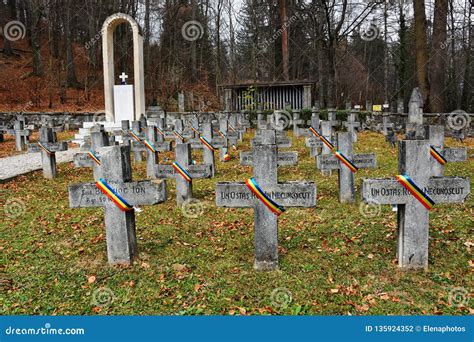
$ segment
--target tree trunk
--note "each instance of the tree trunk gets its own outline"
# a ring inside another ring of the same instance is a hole
[[[74,59],[72,43],[72,35],[73,37],[71,21],[72,17],[71,16],[71,12],[72,2],[69,0],[66,4],[66,13],[64,22],[64,26],[66,38],[66,82],[68,87],[78,87],[78,83],[76,75]]]
[[[431,111],[440,113],[444,111],[444,97],[446,64],[447,54],[447,20],[448,0],[436,0],[435,4],[433,30],[430,72],[430,82],[431,86],[430,93],[430,97]]]
[[[283,79],[288,82],[289,78],[289,61],[288,38],[287,14],[286,0],[280,0],[279,5],[280,18],[281,34],[281,38],[282,60],[282,67]]]
[[[416,64],[416,72],[418,85],[422,94],[425,108],[429,110],[430,90],[430,86],[427,71],[428,57],[427,36],[426,23],[425,4],[424,0],[414,0],[414,9],[415,31]]]
[[[39,5],[33,0],[26,0],[24,3],[25,7],[25,11],[27,16],[27,21],[29,29],[30,37],[30,42],[32,50],[33,56],[33,69],[32,74],[36,76],[43,76],[43,68],[41,55],[40,34],[41,31],[40,24],[41,15]]]

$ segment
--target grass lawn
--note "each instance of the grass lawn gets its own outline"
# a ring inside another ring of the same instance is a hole
[[[81,182],[92,182],[92,172],[87,169],[74,169],[71,164],[60,164],[58,178],[53,181],[43,179],[40,170],[0,186],[0,206],[3,217],[0,224],[1,258],[0,266],[1,306],[3,314],[88,315],[92,314],[135,315],[253,314],[374,315],[472,314],[472,298],[463,306],[449,304],[449,294],[453,291],[472,291],[473,280],[472,237],[474,206],[473,195],[463,204],[437,204],[430,215],[429,271],[423,272],[401,272],[396,264],[396,213],[384,205],[380,214],[372,218],[362,217],[359,208],[361,178],[390,177],[397,173],[397,151],[389,147],[380,133],[360,133],[356,147],[358,152],[376,152],[379,168],[359,170],[356,176],[358,201],[352,205],[338,203],[337,172],[325,178],[316,169],[302,138],[294,139],[292,151],[299,151],[299,166],[279,168],[280,181],[295,180],[311,180],[317,183],[318,201],[316,207],[308,209],[290,208],[279,219],[280,271],[266,273],[253,271],[253,211],[249,209],[228,209],[215,207],[215,181],[244,181],[251,173],[251,168],[239,166],[238,151],[231,151],[232,161],[219,164],[217,178],[193,181],[194,195],[204,205],[204,213],[197,218],[186,218],[175,202],[174,181],[168,181],[169,198],[165,203],[152,207],[145,207],[136,215],[139,257],[132,266],[107,266],[103,208],[69,209],[67,185]],[[474,162],[471,158],[468,162],[447,164],[445,175],[471,177],[471,188],[474,178]],[[462,144],[447,138],[446,146],[469,146],[469,155],[473,154],[474,140],[469,138]],[[145,179],[145,163],[134,163],[134,180]],[[18,218],[3,211],[12,211],[12,200],[24,204],[24,210]],[[238,149],[248,149],[250,133]]]

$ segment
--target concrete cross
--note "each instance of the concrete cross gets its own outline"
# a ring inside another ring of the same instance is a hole
[[[57,174],[56,163],[56,157],[55,153],[61,151],[66,151],[68,148],[67,142],[55,142],[55,135],[52,128],[48,127],[41,127],[39,131],[40,137],[39,143],[33,144],[32,143],[28,144],[28,153],[36,153],[40,152],[41,156],[43,172],[43,177],[50,179],[55,178]]]
[[[305,135],[310,137],[306,139],[306,146],[310,148],[310,156],[312,157],[316,157],[319,153],[319,149],[323,147],[323,145],[321,141],[311,133],[309,129],[307,129],[305,134]],[[320,130],[320,122],[319,111],[314,108],[313,109],[313,110],[311,118],[307,123],[310,127],[312,127],[318,131]]]
[[[158,127],[154,126],[150,126],[146,127],[145,132],[145,140],[142,140],[142,145],[146,147],[147,169],[147,178],[155,178],[155,168],[158,163],[158,152],[171,151],[171,141],[165,141],[164,137],[160,131],[164,124],[164,119],[159,118],[156,124]]]
[[[444,135],[445,127],[440,125],[438,126],[429,126],[427,129],[427,133],[430,145],[432,147],[448,162],[462,162],[467,160],[467,148],[444,148]],[[444,165],[441,163],[431,154],[431,168],[433,177],[438,177],[443,176],[444,172]]]
[[[326,139],[332,143],[333,141],[333,126],[331,122],[329,121],[320,121],[321,131],[321,133]],[[324,155],[328,155],[332,154],[331,150],[327,146],[323,144],[321,154]],[[330,171],[332,170],[324,170],[324,169],[320,172],[325,176],[330,176],[332,172]]]
[[[397,179],[390,178],[388,179],[364,179],[362,183],[362,196],[365,201],[376,205],[389,204],[398,204],[398,243],[397,254],[400,267],[408,269],[426,269],[428,265],[429,223],[429,210],[403,186]],[[468,178],[452,177],[431,177],[431,159],[428,140],[402,140],[399,144],[399,174],[407,176],[436,203],[460,203],[464,201],[470,192],[470,182]]]
[[[121,84],[124,85],[126,84],[126,80],[128,77],[129,76],[124,73],[126,72],[122,72],[122,73],[119,77],[121,80]]]
[[[278,218],[268,207],[253,194],[244,182],[225,182],[216,184],[216,204],[221,207],[254,208],[254,234],[255,256],[254,269],[259,270],[274,270],[278,268]],[[269,130],[262,133],[262,144],[253,146],[253,160],[255,160],[253,167],[253,178],[269,197],[283,207],[312,207],[316,205],[316,185],[312,182],[295,182],[279,183],[277,173],[277,149],[275,131]]]
[[[69,185],[69,204],[72,209],[82,207],[86,208],[99,207],[105,207],[105,222],[108,260],[110,264],[131,264],[137,255],[137,247],[134,208],[128,208],[125,212],[98,188],[97,182]],[[155,205],[167,200],[165,181],[132,181],[130,154],[130,147],[122,145],[100,148],[101,162],[101,178],[120,196],[131,206]]]
[[[134,156],[134,160],[137,162],[142,162],[143,160],[143,152],[145,152],[146,148],[143,143],[142,141],[144,138],[143,130],[146,128],[142,126],[142,122],[138,120],[134,120],[136,121],[132,121],[132,128],[133,132],[137,135],[137,137],[141,141],[137,141],[135,137],[132,136],[132,149]]]
[[[91,150],[86,153],[83,152],[75,154],[73,160],[76,168],[88,167],[93,169],[94,180],[98,180],[100,177],[100,153],[99,151],[101,147],[109,146],[110,140],[107,134],[104,129],[104,125],[97,125],[92,127],[90,131],[91,141]],[[98,162],[92,158],[95,156],[98,160]],[[89,153],[92,152],[93,156]]]
[[[176,179],[176,198],[178,205],[179,205],[192,198],[192,180],[194,179],[209,178],[212,176],[211,165],[208,164],[192,165],[191,152],[191,146],[188,142],[183,144],[177,144],[175,151],[175,162],[187,172],[191,178],[189,181],[172,166],[174,165],[163,165],[159,164],[155,166],[154,177],[161,179]]]
[[[353,110],[348,114],[347,121],[343,122],[343,124],[347,129],[347,131],[351,134],[352,140],[353,142],[357,142],[357,130],[360,126],[360,122],[356,121],[356,117],[359,111]]]
[[[18,120],[14,122],[14,127],[13,129],[9,129],[5,130],[6,134],[13,135],[15,136],[15,140],[16,150],[19,151],[24,151],[28,140],[28,137],[31,136],[31,131],[27,129],[25,129],[25,125],[24,121],[20,121]]]
[[[292,141],[287,135],[285,131],[278,130],[274,130],[273,128],[268,128],[263,129],[257,129],[255,136],[251,141],[251,146],[258,145],[262,144],[262,132],[264,132],[267,130],[271,130],[275,131],[276,137],[276,142],[278,147],[281,148],[288,148],[292,146]]]
[[[333,130],[337,127],[341,125],[341,121],[337,120],[337,113],[335,109],[328,109],[328,121],[331,127],[331,130]]]
[[[338,170],[339,186],[339,201],[342,203],[353,203],[355,200],[355,190],[354,173],[339,159],[333,154],[322,155],[317,156],[317,168],[321,170]],[[346,157],[358,168],[374,168],[377,166],[376,159],[376,155],[373,153],[359,154],[353,154],[353,144],[350,132],[339,132],[337,135],[337,141],[338,151],[340,152]]]

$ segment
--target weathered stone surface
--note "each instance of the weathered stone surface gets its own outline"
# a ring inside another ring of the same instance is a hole
[[[278,166],[283,166],[296,165],[298,162],[298,153],[296,152],[279,152],[277,158],[277,162]],[[244,166],[249,166],[253,165],[253,152],[251,151],[244,151],[240,152],[240,164]]]
[[[265,191],[271,198],[284,207],[311,207],[316,205],[316,190],[314,182],[286,182],[270,186],[265,186]],[[217,206],[240,208],[241,207],[253,207],[259,201],[243,182],[218,182],[216,188],[216,202]]]
[[[163,181],[157,180],[152,181],[142,181],[122,183],[112,182],[107,182],[117,193],[125,198],[127,202],[136,206],[145,205],[151,205],[160,203],[166,200],[166,193]],[[69,200],[71,208],[86,207],[100,207],[105,205],[105,203],[110,201],[97,187],[94,183],[87,183],[83,184],[77,184],[69,186]]]
[[[395,179],[364,179],[362,183],[362,195],[365,200],[375,202],[381,204],[406,204],[412,199],[412,195]],[[437,178],[435,177],[430,179],[428,184],[421,189],[432,198],[435,203],[459,203],[465,201],[470,192],[470,184],[469,179],[458,177],[449,177]]]
[[[57,142],[55,143],[47,143],[47,147],[49,151],[54,152],[65,151],[69,148],[67,142]],[[35,143],[33,144],[29,144],[27,145],[28,151],[28,153],[39,153],[43,151],[39,145]]]
[[[428,251],[429,219],[428,210],[395,179],[364,179],[362,185],[362,195],[365,201],[380,204],[398,204],[398,249],[397,254],[399,261],[399,266],[403,268],[426,269],[428,265]],[[430,167],[431,159],[428,140],[404,140],[399,143],[399,174],[409,176],[418,187],[423,191],[436,203],[456,203],[463,202],[470,191],[470,179],[455,177],[431,177],[431,171]]]
[[[135,227],[135,210],[123,211],[97,188],[96,183],[87,183],[85,184],[77,184],[69,186],[69,202],[71,207],[105,207],[105,221],[108,259],[110,264],[131,264],[137,253],[137,247]],[[101,177],[128,203],[132,206],[157,204],[166,200],[166,187],[164,181],[146,181],[132,182],[130,147],[124,145],[100,148],[101,158]]]
[[[357,168],[373,168],[377,167],[377,161],[375,153],[365,153],[363,154],[354,154],[351,160]],[[334,170],[340,168],[340,161],[333,154],[329,155],[321,155],[317,156],[317,168],[321,170]]]
[[[254,269],[259,270],[274,270],[278,268],[278,218],[261,201],[255,198],[245,183],[217,183],[216,190],[216,202],[218,206],[237,207],[254,207],[254,234],[255,256]],[[255,162],[253,166],[253,175],[255,180],[264,192],[282,206],[300,206],[307,207],[315,205],[316,199],[316,185],[311,182],[292,182],[279,184],[277,178],[277,163],[278,155],[275,132],[271,130],[264,130],[261,136],[261,144],[254,145],[252,158]]]

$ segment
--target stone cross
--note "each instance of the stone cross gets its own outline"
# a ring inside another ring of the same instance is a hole
[[[220,161],[226,161],[226,159],[228,155],[228,122],[227,117],[224,117],[219,120],[219,128],[220,134],[223,134],[224,136],[223,138],[225,142],[225,146],[219,149],[219,157]]]
[[[245,182],[225,182],[216,184],[216,205],[222,207],[247,208],[254,208],[254,234],[255,256],[254,269],[259,270],[274,270],[278,268],[278,217],[250,191]],[[267,195],[281,206],[286,207],[312,207],[316,205],[316,185],[312,182],[294,182],[278,183],[277,168],[277,158],[278,154],[274,130],[270,130],[262,134],[262,144],[253,146],[253,178]]]
[[[175,151],[175,162],[179,164],[190,176],[191,180],[187,180],[171,165],[163,165],[159,164],[155,166],[155,178],[163,179],[176,179],[176,198],[178,205],[179,205],[192,198],[192,179],[209,178],[212,176],[211,165],[208,164],[192,165],[191,152],[191,146],[188,142],[183,144],[177,144]]]
[[[448,162],[462,162],[467,160],[467,152],[466,148],[444,148],[444,126],[429,126],[427,129],[427,133],[430,145],[432,147]],[[432,172],[431,176],[436,177],[443,176],[444,172],[444,165],[441,163],[431,154],[431,168]]]
[[[339,186],[339,201],[342,203],[353,203],[355,200],[355,184],[354,180],[355,176],[353,172],[341,161],[333,154],[322,155],[317,156],[317,168],[323,170],[338,170]],[[339,132],[337,135],[337,141],[338,151],[340,152],[346,157],[358,168],[375,168],[377,164],[376,161],[376,155],[373,153],[357,154],[353,154],[353,144],[350,132]]]
[[[129,76],[124,73],[126,72],[122,72],[122,73],[119,77],[121,80],[121,84],[124,85],[126,84],[126,80],[128,77]]]
[[[319,153],[319,148],[322,148],[323,145],[321,141],[316,137],[307,129],[306,131],[306,135],[310,137],[306,139],[306,146],[310,148],[310,156],[313,157],[317,156]],[[306,123],[310,126],[319,131],[320,127],[320,124],[319,111],[313,108],[311,119]]]
[[[7,134],[16,136],[15,137],[16,145],[16,150],[18,151],[24,151],[28,140],[28,138],[31,134],[31,130],[25,129],[25,126],[24,121],[20,121],[18,120],[14,122],[14,128],[12,129],[7,129],[6,132]]]
[[[98,188],[97,182],[69,185],[69,204],[71,208],[78,208],[105,207],[105,222],[108,260],[110,264],[131,264],[137,254],[137,245],[135,229],[135,215],[134,208],[128,208],[124,211]],[[132,181],[132,176],[130,156],[130,147],[122,145],[100,148],[101,162],[101,178],[132,207],[137,206],[152,205],[167,201],[165,181]]]
[[[352,140],[353,142],[357,142],[357,133],[356,129],[360,127],[360,123],[356,121],[356,116],[357,112],[355,111],[351,111],[348,115],[347,122],[346,120],[343,124],[347,129],[347,131],[351,134]]]
[[[326,120],[330,123],[331,129],[332,130],[337,127],[341,125],[341,123],[338,119],[337,121],[337,114],[335,110],[336,109],[328,109],[328,120]]]
[[[236,113],[231,113],[229,117],[228,125],[229,131],[231,134],[229,138],[231,143],[232,144],[236,146],[237,146],[237,140],[242,142],[243,137],[244,132],[245,134],[245,128],[242,128],[238,122],[238,114]]]
[[[362,183],[362,196],[365,201],[376,205],[389,204],[398,204],[398,244],[397,253],[399,266],[403,268],[424,269],[428,268],[429,220],[429,210],[403,186],[397,179],[390,178],[388,179],[364,179]],[[460,203],[464,201],[470,192],[470,182],[468,178],[452,177],[431,177],[431,159],[428,140],[402,140],[399,144],[399,174],[409,176],[417,187],[426,193],[435,203]]]
[[[425,139],[425,129],[423,125],[423,100],[422,95],[420,90],[417,86],[412,92],[411,97],[409,103],[409,107],[408,118],[406,126],[406,139]]]
[[[98,159],[99,163],[100,163],[100,153],[99,151],[101,147],[109,146],[110,141],[108,136],[104,129],[104,125],[97,125],[91,128],[91,150]],[[88,167],[93,169],[94,180],[98,180],[100,177],[100,165],[97,161],[93,160],[89,152],[87,153],[82,152],[74,155],[74,164],[76,168],[84,167]]]
[[[142,162],[143,160],[143,153],[146,149],[143,144],[142,141],[138,141],[134,138],[132,141],[132,149],[134,156],[134,160],[137,162]],[[141,132],[145,127],[142,126],[142,122],[138,120],[134,120],[136,121],[132,121],[132,130],[137,134],[139,139],[143,139],[145,135]]]
[[[192,138],[193,135],[189,133],[185,133],[184,123],[182,119],[175,119],[174,124],[174,130],[181,135],[184,139],[183,141],[179,136],[174,133],[173,134],[175,139],[175,143],[177,144],[181,144],[185,142],[186,139],[188,139]]]
[[[262,132],[264,132],[267,130],[274,130],[276,135],[276,142],[278,147],[281,148],[288,148],[292,146],[292,141],[288,136],[287,138],[286,133],[285,131],[275,130],[270,128],[266,129],[258,129],[255,136],[251,141],[251,146],[262,144]]]
[[[33,144],[28,144],[28,153],[36,153],[40,152],[41,156],[43,172],[43,177],[50,179],[55,178],[57,174],[56,163],[56,157],[55,153],[61,151],[66,151],[68,148],[67,142],[56,142],[54,133],[52,128],[48,127],[41,127],[39,131],[40,138],[39,143]]]
[[[155,174],[155,168],[158,163],[158,152],[171,151],[171,141],[164,141],[164,136],[158,131],[159,127],[153,126],[148,126],[145,130],[145,137],[146,139],[142,141],[143,147],[144,145],[146,149],[147,163],[147,178],[154,178]],[[159,117],[157,125],[162,127],[164,119],[160,118]]]
[[[225,142],[224,139],[213,139],[212,130],[212,123],[202,123],[202,136],[215,148],[220,148],[225,146]],[[203,160],[204,164],[211,165],[211,174],[213,178],[216,172],[215,159],[214,151],[207,147],[203,147]]]
[[[287,151],[283,152],[278,152],[277,159],[277,165],[280,166],[290,166],[297,165],[298,161],[298,152],[294,152]],[[253,164],[253,151],[243,151],[241,152],[240,153],[240,164],[243,166],[252,166]]]
[[[382,131],[383,135],[387,136],[387,130],[390,128],[394,129],[394,125],[391,121],[390,123],[390,116],[387,114],[383,114],[382,119]]]
[[[322,121],[320,122],[321,130],[321,134],[328,140],[332,143],[333,137],[333,126],[330,121]],[[332,154],[331,150],[325,145],[323,143],[321,154],[324,155],[328,155]],[[332,170],[324,170],[324,169],[320,172],[325,176],[330,176],[332,172],[330,171]]]

